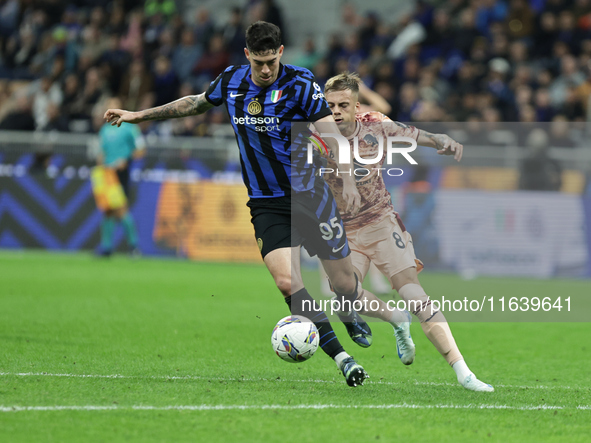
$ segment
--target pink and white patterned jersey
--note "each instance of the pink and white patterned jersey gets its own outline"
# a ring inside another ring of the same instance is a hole
[[[359,143],[358,152],[361,157],[367,159],[376,158],[378,153],[378,144],[376,136],[384,136],[384,154],[378,163],[367,165],[363,165],[354,160],[355,169],[364,168],[370,171],[366,176],[355,176],[357,188],[361,197],[361,208],[355,217],[345,210],[346,205],[342,195],[343,189],[342,178],[333,173],[322,174],[322,176],[329,185],[335,197],[340,214],[347,230],[356,230],[370,223],[374,223],[394,212],[390,195],[383,180],[384,169],[378,171],[377,168],[382,168],[386,158],[386,141],[388,136],[399,136],[410,137],[416,140],[419,135],[419,130],[415,127],[392,121],[382,113],[375,111],[356,114],[356,129],[349,139],[352,154],[353,156],[353,140],[356,135]],[[331,168],[336,172],[337,166],[332,151],[327,161],[327,168]]]

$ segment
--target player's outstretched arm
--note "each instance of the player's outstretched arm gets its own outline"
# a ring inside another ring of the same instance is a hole
[[[110,109],[105,112],[104,117],[111,125],[120,127],[123,122],[138,124],[144,121],[169,119],[201,114],[214,107],[205,97],[205,93],[201,93],[203,94],[186,96],[167,104],[157,107],[135,112],[118,109]]]
[[[422,130],[421,129],[417,141],[418,145],[436,148],[439,155],[453,155],[455,160],[459,162],[461,160],[463,151],[463,145],[457,142],[446,134],[435,134]]]

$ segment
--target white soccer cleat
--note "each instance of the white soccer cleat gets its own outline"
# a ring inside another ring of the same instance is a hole
[[[472,391],[481,392],[494,392],[494,387],[479,380],[478,380],[474,374],[469,374],[471,375],[466,376],[464,380],[460,383],[464,388]]]
[[[402,363],[406,365],[410,365],[414,362],[416,351],[415,345],[410,334],[410,326],[412,318],[408,311],[404,311],[408,318],[408,322],[401,323],[399,327],[394,327],[394,334],[396,339],[397,351],[399,357]]]

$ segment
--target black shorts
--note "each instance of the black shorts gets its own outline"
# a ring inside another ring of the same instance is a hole
[[[276,249],[303,245],[311,256],[318,255],[319,258],[332,260],[344,258],[349,255],[350,251],[342,221],[333,196],[327,185],[323,185],[314,190],[295,194],[290,197],[264,198],[250,199],[248,203],[251,213],[251,221],[255,230],[255,236],[263,259],[270,252]]]
[[[120,183],[127,198],[129,200],[130,195],[129,194],[130,171],[129,166],[129,159],[126,167],[120,170],[116,170],[117,175]]]

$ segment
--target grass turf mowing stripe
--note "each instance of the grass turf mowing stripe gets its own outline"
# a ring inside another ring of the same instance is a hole
[[[16,376],[21,377],[36,376],[59,377],[82,378],[128,379],[176,380],[204,380],[227,381],[254,382],[283,382],[306,383],[339,383],[342,381],[326,380],[281,379],[274,379],[258,378],[254,379],[246,378],[234,378],[218,377],[196,376],[133,376],[117,374],[109,374],[105,375],[97,374],[75,374],[61,373],[61,374],[41,372],[31,373],[20,373],[0,372],[0,376]],[[535,386],[519,385],[511,385],[495,384],[494,387],[513,389],[540,389],[544,390],[557,389],[563,389],[567,390],[578,389],[586,389],[589,387],[573,387],[564,385],[554,386],[547,386],[539,385]],[[419,386],[448,386],[457,387],[459,383],[437,382],[424,382],[416,381],[412,384]],[[404,385],[404,382],[396,382],[378,381],[366,380],[367,383],[390,385]]]
[[[80,411],[128,410],[149,411],[183,410],[196,411],[254,410],[291,410],[314,409],[318,410],[327,409],[462,409],[483,410],[490,409],[527,411],[544,410],[564,410],[568,409],[591,410],[591,406],[582,406],[572,407],[544,405],[517,406],[493,404],[474,404],[462,405],[444,404],[426,405],[401,403],[403,404],[357,405],[321,404],[283,405],[181,405],[159,406],[142,405],[124,406],[73,405],[69,406],[0,406],[0,412],[22,412],[33,411],[48,412],[69,410]]]

